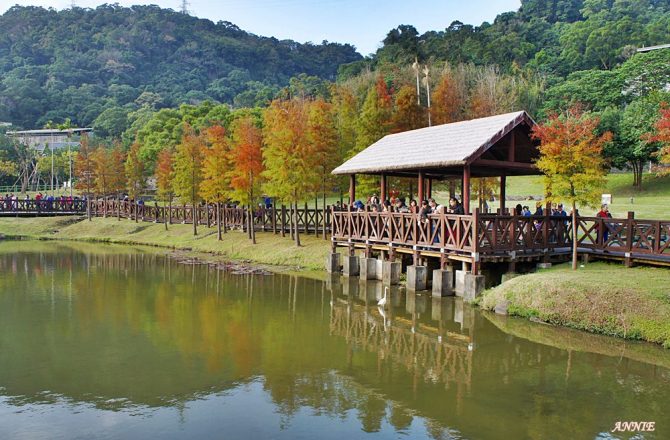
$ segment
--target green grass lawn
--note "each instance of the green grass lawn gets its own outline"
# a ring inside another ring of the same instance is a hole
[[[231,260],[242,261],[312,270],[323,270],[326,256],[330,251],[330,241],[310,235],[301,234],[302,247],[296,247],[288,235],[283,239],[280,234],[264,233],[256,233],[257,242],[254,246],[245,234],[239,231],[231,231],[223,235],[223,241],[217,240],[215,227],[209,228],[202,226],[198,228],[199,235],[193,236],[192,225],[180,224],[169,225],[167,232],[162,224],[142,222],[137,223],[126,219],[119,221],[114,218],[95,218],[90,222],[80,217],[44,217],[42,218],[0,218],[0,233],[10,237],[23,237],[45,239],[95,241],[167,247],[178,249],[184,249],[221,255]]]
[[[492,310],[499,304],[508,302],[508,312],[512,315],[536,319],[553,324],[609,335],[658,343],[670,348],[670,271],[664,268],[652,268],[646,267],[626,268],[621,265],[602,263],[590,263],[576,271],[571,270],[569,263],[512,279],[484,293],[478,302],[482,308]]]

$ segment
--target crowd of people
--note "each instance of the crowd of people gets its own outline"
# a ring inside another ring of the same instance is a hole
[[[459,200],[455,197],[451,197],[447,206],[439,205],[434,198],[425,199],[419,203],[414,199],[410,199],[408,204],[406,198],[402,197],[393,197],[381,201],[377,195],[373,194],[368,198],[365,204],[360,199],[351,204],[349,208],[354,211],[410,213],[418,213],[423,219],[432,214],[443,213],[448,214],[463,215],[465,212],[463,207]],[[340,210],[347,209],[339,201],[335,206],[335,210]]]
[[[2,208],[6,211],[15,211],[19,209],[19,201],[22,201],[26,203],[27,207],[33,207],[38,210],[68,210],[72,209],[75,203],[81,200],[86,200],[85,195],[81,198],[77,196],[68,196],[62,195],[58,196],[50,195],[45,195],[40,192],[35,195],[33,199],[28,195],[20,199],[16,194],[6,194],[2,200]],[[32,201],[33,206],[30,206]]]

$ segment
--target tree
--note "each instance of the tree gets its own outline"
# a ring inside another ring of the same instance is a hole
[[[230,145],[226,135],[226,131],[224,127],[220,125],[216,125],[209,128],[205,131],[205,137],[210,147],[205,150],[202,172],[203,178],[200,188],[200,194],[203,199],[209,202],[213,202],[217,204],[217,236],[218,240],[222,240],[221,215],[220,204],[228,199],[231,191],[230,184],[231,184],[230,173],[232,168],[231,164],[232,158]]]
[[[173,184],[172,184],[174,176],[173,159],[173,153],[170,149],[166,149],[159,152],[155,173],[157,192],[158,197],[162,200],[171,200],[173,193]]]
[[[316,195],[320,191],[323,197],[323,206],[325,209],[328,184],[334,181],[331,171],[341,163],[342,159],[338,146],[338,132],[336,122],[336,118],[333,106],[321,99],[317,99],[309,104],[308,115],[307,141],[311,150],[311,156],[318,159],[313,175],[314,179],[314,192]],[[316,203],[315,208],[319,205]]]
[[[659,111],[659,118],[654,125],[654,132],[652,132],[643,137],[651,141],[660,143],[661,147],[657,154],[659,162],[670,165],[670,108],[665,103]],[[664,174],[668,173],[668,169],[665,169]]]
[[[431,101],[431,111],[435,124],[444,124],[458,121],[462,119],[463,105],[462,92],[459,88],[458,84],[453,75],[451,69],[447,69],[443,73],[437,85],[433,91]]]
[[[132,200],[135,200],[135,221],[137,221],[137,202],[145,188],[146,184],[144,164],[139,155],[140,145],[137,143],[133,143],[128,152],[125,163],[125,174],[127,181],[127,188],[129,196]]]
[[[265,143],[264,160],[266,169],[263,176],[267,179],[267,192],[291,203],[293,231],[296,245],[300,246],[299,232],[297,226],[297,203],[310,189],[310,181],[305,178],[313,172],[314,164],[320,158],[312,156],[308,145],[307,132],[307,108],[305,100],[293,99],[284,101],[276,100],[265,111],[263,115],[263,136]]]
[[[597,134],[599,118],[584,113],[580,106],[573,106],[560,115],[554,114],[550,115],[546,123],[533,127],[532,137],[540,141],[540,157],[537,162],[537,166],[545,175],[545,190],[548,200],[560,202],[566,200],[572,205],[572,232],[573,250],[572,269],[577,270],[577,244],[578,238],[577,205],[594,205],[600,197],[600,190],[605,184],[606,167],[602,154],[603,146],[612,139],[611,133]]]
[[[233,190],[233,197],[249,207],[249,230],[252,243],[256,245],[255,233],[253,219],[255,200],[261,184],[261,176],[264,169],[262,146],[263,141],[261,129],[257,127],[252,117],[244,117],[234,121],[231,126],[232,136],[232,169],[230,173],[230,183]]]
[[[87,198],[89,197],[94,186],[95,176],[95,171],[93,159],[94,154],[89,145],[88,135],[83,134],[81,138],[79,151],[75,159],[75,174],[77,181],[75,187],[80,190],[85,190]]]
[[[426,116],[424,111],[417,101],[417,95],[415,87],[408,85],[404,85],[399,90],[395,97],[395,106],[391,121],[391,132],[396,133],[417,129],[426,126]]]
[[[108,148],[101,146],[95,149],[91,156],[93,166],[94,186],[95,192],[99,195],[104,196],[121,192],[125,186],[125,182],[124,155],[119,144],[113,148]]]
[[[192,205],[193,229],[194,235],[197,235],[197,225],[198,219],[197,212],[197,206],[201,201],[199,189],[203,178],[202,171],[202,167],[204,159],[204,152],[206,147],[202,136],[197,135],[190,125],[185,124],[185,133],[182,138],[181,143],[177,145],[174,157],[174,168],[173,191],[182,201]]]

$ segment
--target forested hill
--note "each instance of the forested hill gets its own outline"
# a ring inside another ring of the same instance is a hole
[[[93,9],[75,8],[59,11],[34,7],[13,7],[0,17],[0,121],[7,121],[26,128],[40,127],[50,120],[60,122],[67,118],[80,125],[88,125],[104,110],[111,107],[121,107],[131,103],[161,107],[173,107],[183,103],[195,103],[208,99],[243,106],[253,106],[267,101],[294,76],[302,73],[334,81],[338,65],[362,59],[353,46],[323,42],[317,45],[257,36],[246,32],[228,22],[213,22],[155,6],[135,6],[127,8],[116,5],[104,5]]]
[[[454,21],[443,30],[428,31],[420,35],[412,25],[403,25],[389,32],[382,46],[372,58],[341,66],[340,79],[353,77],[365,68],[374,68],[386,64],[411,64],[416,56],[422,61],[447,61],[453,65],[461,63],[473,63],[477,65],[496,65],[509,72],[518,67],[526,67],[532,71],[546,75],[555,82],[575,71],[594,69],[607,70],[612,69],[634,54],[637,47],[670,43],[670,0],[522,0],[520,10],[499,14],[493,22],[475,26]]]

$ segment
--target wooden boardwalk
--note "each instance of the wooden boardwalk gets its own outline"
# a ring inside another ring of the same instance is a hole
[[[429,215],[425,220],[412,213],[385,213],[340,211],[333,213],[333,242],[335,246],[364,249],[368,253],[374,251],[388,252],[392,258],[395,253],[412,254],[417,259],[423,256],[440,258],[444,267],[450,260],[472,263],[475,273],[481,264],[492,262],[550,261],[552,257],[568,255],[572,248],[572,221],[570,217],[544,216],[525,217],[493,214],[452,215],[446,214]],[[636,219],[631,212],[626,220],[595,217],[577,217],[578,251],[601,258],[624,260],[628,264],[635,262],[670,265],[670,221]]]
[[[352,252],[357,248],[369,253],[374,251],[388,255],[392,260],[398,254],[409,254],[415,257],[439,258],[442,266],[457,261],[472,264],[476,272],[483,263],[498,262],[549,261],[553,258],[569,256],[572,245],[572,221],[570,217],[541,216],[524,217],[492,214],[452,215],[446,214],[430,215],[424,219],[413,213],[392,213],[337,211],[330,207],[317,209],[305,206],[296,211],[299,232],[331,239],[333,248],[346,247]],[[621,260],[629,264],[638,263],[670,266],[670,221],[637,219],[630,213],[626,219],[591,217],[578,217],[578,249],[580,253],[604,259]],[[91,201],[90,206],[91,216],[112,217],[150,222],[192,224],[194,220],[200,225],[211,227],[217,225],[217,206],[212,204],[194,206],[186,205],[160,206],[156,204],[140,204],[111,199]],[[273,208],[258,208],[251,214],[247,209],[220,205],[221,226],[226,229],[247,229],[251,215],[254,229],[260,232],[286,233],[290,230],[291,210],[284,206]],[[16,200],[12,201],[0,201],[0,217],[16,217],[74,215],[86,215],[89,209],[85,200],[55,201]]]

